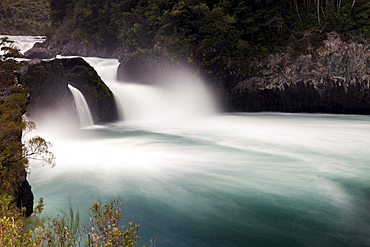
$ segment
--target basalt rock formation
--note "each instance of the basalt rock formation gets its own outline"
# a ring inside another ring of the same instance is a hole
[[[252,66],[252,70],[256,71],[255,75],[248,78],[239,83],[228,92],[229,102],[233,111],[271,111],[294,112],[334,113],[345,114],[370,114],[370,44],[363,44],[351,42],[347,43],[343,42],[336,33],[329,33],[323,45],[318,50],[292,58],[291,53],[287,52],[268,56],[264,61],[255,62]]]
[[[31,117],[38,118],[47,118],[50,112],[58,112],[62,114],[66,114],[72,121],[78,121],[74,101],[72,94],[68,88],[68,83],[81,91],[85,98],[90,109],[94,123],[100,123],[109,122],[117,120],[117,110],[113,94],[103,82],[96,72],[86,61],[81,58],[71,58],[69,59],[56,59],[49,61],[37,61],[31,60],[26,67],[21,79],[23,84],[31,89],[30,94],[30,109]]]
[[[70,40],[58,41],[53,39],[49,39],[41,43],[36,43],[30,50],[26,51],[24,55],[26,58],[33,59],[39,58],[40,59],[48,59],[55,58],[58,53],[58,55],[73,56],[83,56],[87,57],[91,56],[98,57],[112,57],[117,48],[113,47],[108,47],[98,46],[91,43],[87,44],[83,42],[71,39]]]

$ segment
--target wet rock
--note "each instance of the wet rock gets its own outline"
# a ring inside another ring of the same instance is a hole
[[[252,66],[257,73],[237,84],[229,93],[229,103],[234,111],[271,111],[294,112],[311,112],[357,114],[370,114],[370,44],[348,43],[342,42],[336,33],[330,33],[317,53],[302,55],[295,59],[291,59],[288,53],[269,55],[266,60],[255,62]]]
[[[21,80],[24,85],[31,89],[30,94],[30,111],[31,117],[38,118],[48,118],[49,114],[57,112],[61,115],[65,115],[71,121],[78,122],[73,96],[68,87],[68,83],[80,90],[84,96],[90,109],[95,124],[109,122],[117,120],[117,110],[113,94],[100,78],[96,72],[86,61],[81,58],[71,58],[69,59],[56,59],[49,61],[30,62],[26,67],[25,71],[21,77]]]

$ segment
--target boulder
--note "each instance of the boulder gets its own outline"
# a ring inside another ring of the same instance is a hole
[[[44,47],[42,43],[35,43],[33,47],[34,48],[32,48],[24,53],[24,57],[30,59],[50,59],[55,58],[57,54],[57,50],[55,49],[49,49],[46,47]]]
[[[56,59],[49,61],[30,62],[26,67],[21,77],[21,81],[26,87],[30,88],[30,113],[32,118],[48,118],[49,114],[57,112],[61,115],[65,115],[73,122],[78,122],[78,118],[72,93],[68,88],[68,84],[70,84],[82,92],[86,100],[89,107],[95,124],[114,121],[118,118],[117,110],[113,94],[100,78],[96,72],[86,61],[81,58],[71,58],[69,59]]]

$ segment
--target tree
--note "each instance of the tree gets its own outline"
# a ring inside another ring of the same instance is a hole
[[[120,227],[120,221],[123,217],[122,213],[123,205],[123,198],[117,198],[108,203],[103,204],[99,199],[99,203],[94,203],[89,209],[93,212],[90,216],[90,223],[84,227],[83,232],[87,235],[88,239],[85,245],[91,247],[102,246],[119,247],[117,246],[133,247],[137,245],[141,237],[139,237],[138,232],[140,225],[130,221],[128,227],[124,226]]]
[[[123,207],[123,199],[119,197],[106,203],[99,201],[90,207],[91,213],[89,223],[81,227],[79,213],[75,213],[70,204],[66,209],[60,210],[58,215],[54,217],[41,217],[41,213],[44,205],[41,197],[38,206],[34,209],[35,214],[31,218],[29,222],[34,230],[35,243],[41,247],[45,246],[70,247],[81,246],[81,240],[85,234],[87,239],[83,246],[96,247],[104,246],[111,247],[132,247],[137,246],[140,239],[138,232],[140,225],[130,221],[127,226],[121,226],[120,222],[123,217],[122,213]],[[156,239],[151,241],[150,246],[155,247]]]
[[[1,192],[6,193],[13,196],[15,192],[14,190],[22,172],[27,169],[28,159],[39,159],[53,166],[55,159],[54,155],[49,150],[51,144],[40,137],[33,137],[22,143],[22,135],[28,132],[35,128],[35,124],[27,120],[24,116],[28,102],[28,93],[18,82],[15,72],[19,69],[20,63],[13,59],[21,56],[18,50],[11,47],[13,42],[6,38],[0,39],[1,52],[0,59],[0,186]]]
[[[7,195],[0,195],[0,247],[24,246],[25,247],[34,246],[33,233],[31,229],[25,230],[24,216],[14,205],[12,196]]]

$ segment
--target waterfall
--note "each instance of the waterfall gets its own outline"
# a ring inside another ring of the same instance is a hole
[[[46,38],[42,36],[24,36],[6,35],[0,35],[0,38],[7,37],[10,39],[8,40],[14,41],[14,48],[15,48],[19,49],[21,53],[23,53],[32,48],[35,43],[41,42],[45,41]]]
[[[204,82],[191,71],[183,70],[177,70],[169,71],[162,75],[159,85],[144,85],[126,82],[120,82],[116,80],[118,61],[114,59],[84,58],[95,69],[102,79],[115,95],[121,116],[125,121],[132,122],[158,123],[171,122],[180,122],[205,116],[213,115],[218,113],[218,108],[215,100]]]
[[[76,88],[69,84],[68,83],[68,87],[72,93],[74,98],[79,117],[80,121],[81,127],[84,127],[94,125],[93,121],[89,108],[85,99],[82,93]]]

